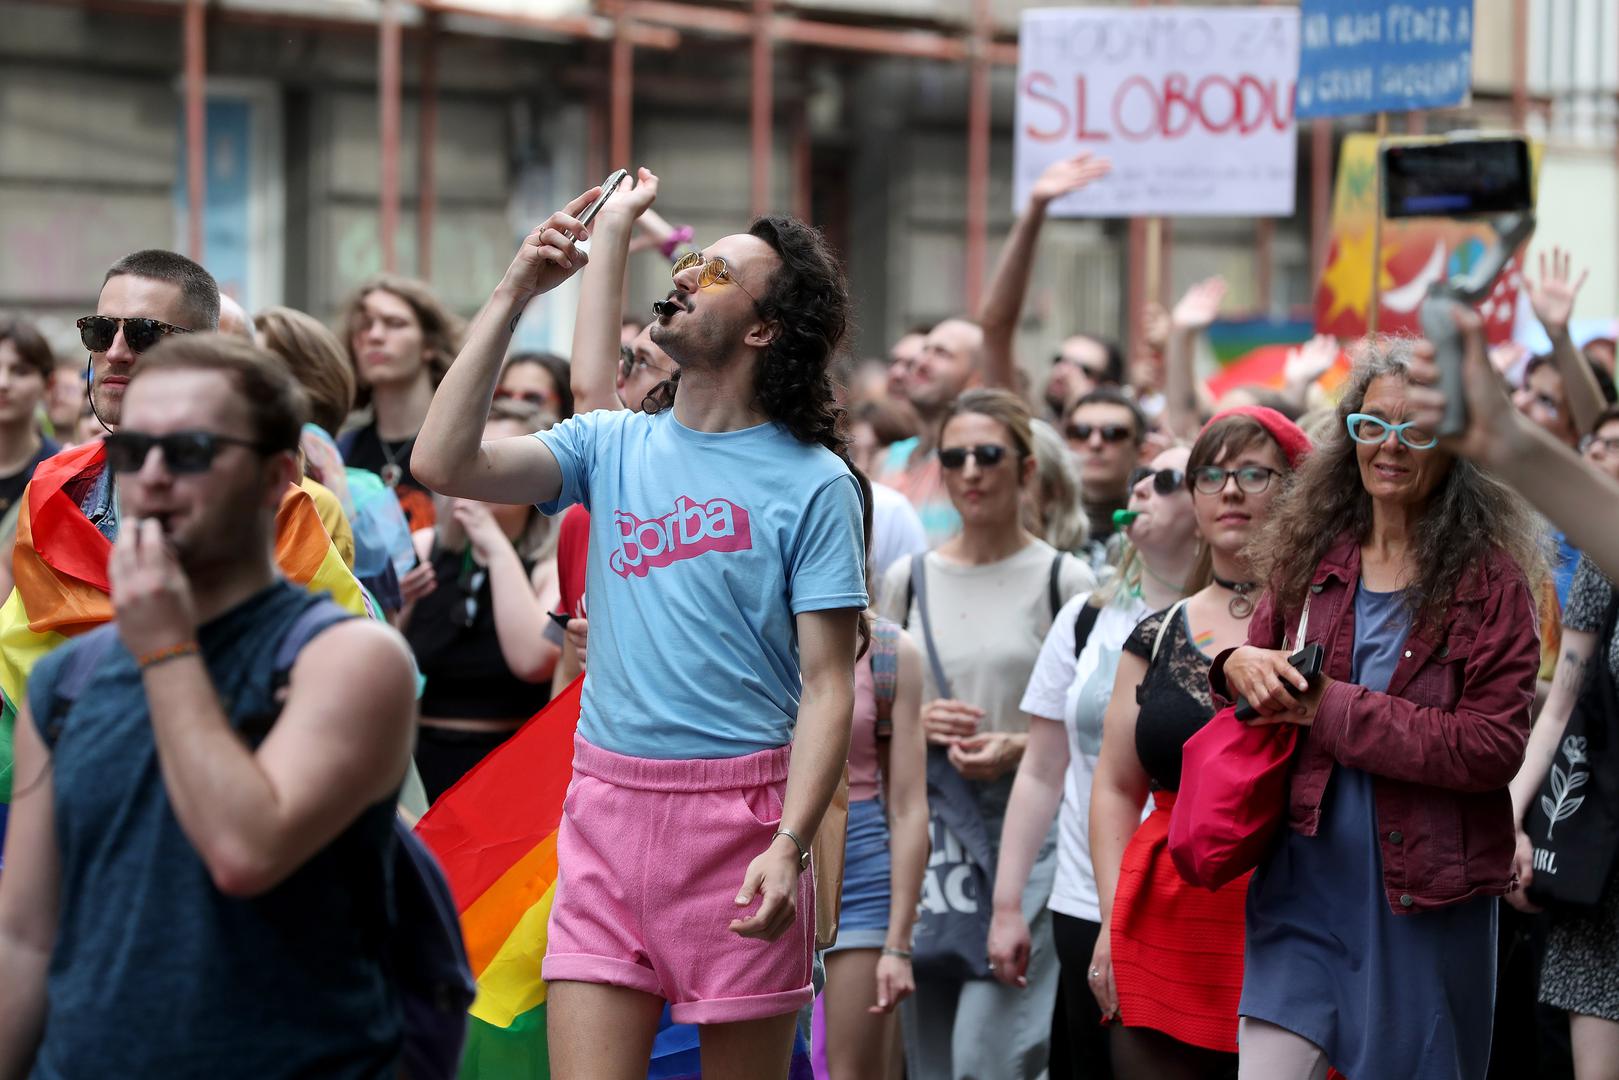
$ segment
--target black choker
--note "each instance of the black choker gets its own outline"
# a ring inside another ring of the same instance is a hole
[[[1228,581],[1214,573],[1215,583],[1235,594],[1228,603],[1228,611],[1234,618],[1243,619],[1249,617],[1255,608],[1248,596],[1256,587],[1256,582],[1240,582]]]

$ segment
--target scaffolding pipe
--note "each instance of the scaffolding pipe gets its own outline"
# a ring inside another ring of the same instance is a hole
[[[973,0],[972,28],[969,43],[969,76],[965,299],[967,311],[976,312],[982,295],[986,258],[988,185],[990,161],[991,86],[987,48],[991,26],[990,0]]]
[[[1263,316],[1268,315],[1271,309],[1273,286],[1274,235],[1275,229],[1274,218],[1262,217],[1256,221],[1256,254],[1255,273],[1256,311]]]
[[[205,258],[206,160],[206,39],[205,0],[187,0],[183,24],[184,84],[186,127],[187,245],[190,258],[202,264]]]
[[[382,0],[379,40],[379,79],[381,162],[380,191],[380,243],[384,273],[396,273],[398,268],[396,246],[399,200],[399,152],[402,85],[401,60],[402,37],[395,0]]]
[[[957,62],[969,57],[969,46],[963,39],[928,30],[857,26],[806,19],[777,13],[771,20],[771,36],[777,43]],[[753,16],[743,11],[660,0],[632,0],[631,11],[636,19],[694,32],[746,38],[753,33]],[[985,50],[990,62],[1007,66],[1017,65],[1017,45],[1007,42],[990,42]]]
[[[813,149],[812,134],[806,105],[800,101],[795,111],[792,154],[793,176],[793,212],[796,217],[805,222],[812,221]]]
[[[424,19],[419,96],[417,253],[417,273],[422,280],[431,282],[432,278],[433,239],[436,210],[436,137],[438,102],[437,69],[438,39],[438,15],[429,11]]]
[[[751,143],[750,200],[752,214],[757,218],[769,210],[772,148],[773,88],[773,44],[771,34],[772,0],[753,0],[751,51],[751,85],[750,139]]]
[[[1511,113],[1514,130],[1521,132],[1525,130],[1529,106],[1528,77],[1529,0],[1513,0],[1513,17],[1514,27],[1512,47],[1512,76],[1513,80]]]
[[[1318,284],[1327,260],[1330,228],[1332,170],[1332,120],[1323,118],[1312,120],[1311,135],[1311,196],[1310,243],[1312,291]]]
[[[610,77],[609,140],[611,158],[610,169],[631,168],[634,79],[634,44],[631,34],[630,18],[626,5],[619,3],[614,6],[615,33],[611,45]]]

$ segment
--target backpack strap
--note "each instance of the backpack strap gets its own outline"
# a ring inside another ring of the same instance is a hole
[[[273,689],[278,690],[285,686],[301,651],[312,639],[331,626],[356,616],[327,597],[322,597],[299,614],[285,632],[275,653]]]
[[[1189,601],[1189,598],[1183,598],[1175,603],[1167,612],[1157,631],[1152,649],[1150,662],[1156,661],[1162,642],[1171,623],[1179,614]]]
[[[953,693],[939,657],[931,627],[927,604],[925,553],[919,553],[911,556],[910,577],[922,626],[925,648],[935,681],[935,687],[942,698],[951,698]]]
[[[1074,635],[1074,656],[1077,662],[1099,618],[1101,609],[1086,601],[1081,607],[1075,618]]]
[[[880,740],[892,735],[892,713],[897,690],[898,644],[899,626],[884,619],[877,619],[872,628],[872,645],[870,655],[876,702],[876,735]]]
[[[1062,605],[1061,586],[1060,580],[1062,567],[1065,556],[1063,552],[1059,551],[1054,554],[1049,570],[1048,589],[1048,600],[1050,611],[1050,618],[1054,620]]]

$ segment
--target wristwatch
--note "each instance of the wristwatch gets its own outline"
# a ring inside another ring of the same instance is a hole
[[[784,827],[778,829],[772,837],[772,844],[777,837],[785,835],[794,843],[799,852],[799,872],[801,873],[809,867],[811,856],[810,850],[795,833]]]

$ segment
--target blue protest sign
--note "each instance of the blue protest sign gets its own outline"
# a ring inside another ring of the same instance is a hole
[[[1404,111],[1451,106],[1466,102],[1471,86],[1473,0],[1303,0],[1301,7],[1301,49],[1295,113],[1297,118]]]

